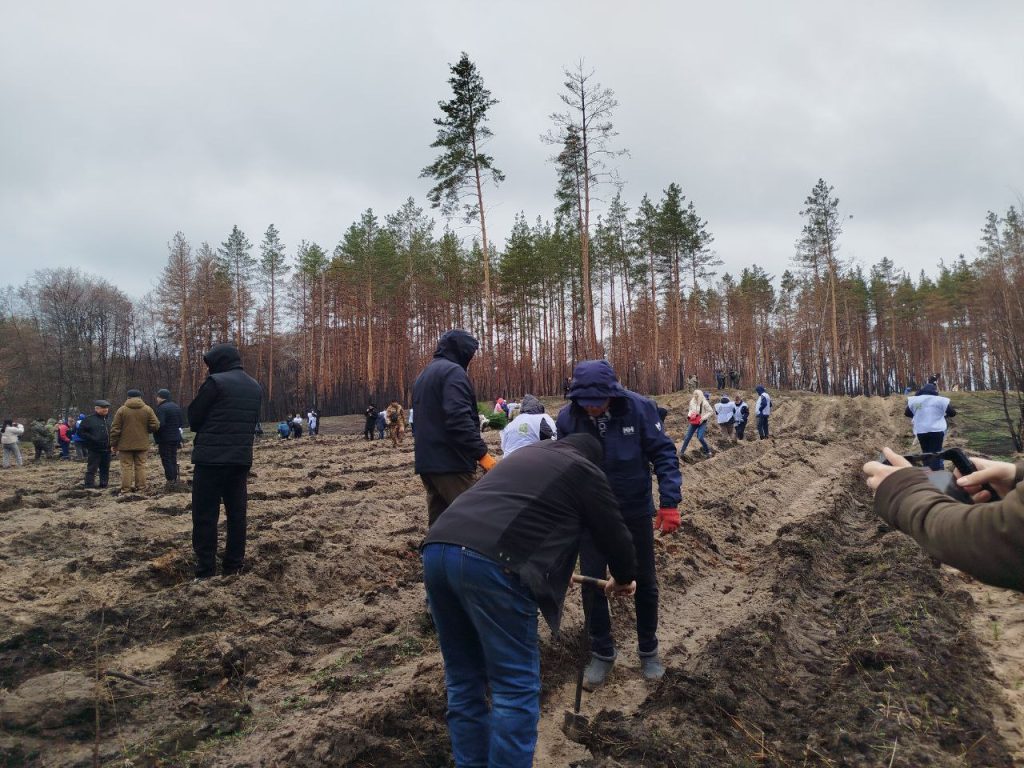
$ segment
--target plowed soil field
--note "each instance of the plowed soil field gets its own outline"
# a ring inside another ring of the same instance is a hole
[[[361,417],[326,418],[320,437],[259,442],[250,487],[248,573],[191,584],[190,494],[164,491],[154,478],[152,493],[121,496],[80,489],[82,463],[51,461],[4,472],[0,501],[0,766],[449,766],[442,665],[435,638],[425,622],[418,545],[426,530],[424,495],[412,468],[412,445],[361,439]],[[883,444],[910,447],[902,399],[840,399],[779,392],[770,440],[721,443],[713,459],[683,463],[683,526],[656,542],[661,594],[660,646],[669,671],[658,685],[640,679],[629,601],[613,603],[620,656],[609,684],[582,699],[588,725],[570,741],[562,731],[564,713],[571,708],[582,646],[580,597],[570,593],[562,638],[542,638],[543,709],[536,766],[1011,766],[1022,759],[1020,658],[1024,605],[1019,595],[982,587],[953,570],[935,567],[908,538],[885,527],[874,515],[858,469]],[[680,442],[688,397],[681,393],[658,398],[669,410],[668,431]],[[151,479],[159,473],[156,453],[150,456]]]

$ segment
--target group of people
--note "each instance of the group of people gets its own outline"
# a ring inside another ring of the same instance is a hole
[[[55,449],[59,449],[59,458],[63,460],[71,460],[70,452],[78,422],[70,424],[68,419],[50,419],[45,420],[39,419],[32,421],[27,431],[34,450],[34,462],[52,458]],[[27,433],[25,426],[13,419],[5,419],[0,429],[0,440],[3,446],[3,467],[22,466],[24,462],[20,447],[20,438]]]
[[[751,408],[745,401],[741,393],[737,392],[731,400],[725,393],[720,396],[719,402],[712,406],[709,393],[700,389],[695,389],[688,405],[687,412],[688,428],[680,449],[680,456],[685,458],[687,449],[692,438],[696,437],[705,457],[710,457],[715,453],[706,440],[706,434],[709,423],[713,417],[722,437],[727,440],[738,441],[744,440],[746,427],[750,418]],[[772,408],[771,396],[761,384],[755,388],[756,396],[754,404],[754,412],[759,439],[767,439],[769,435],[769,419]]]
[[[397,447],[402,444],[405,432],[414,433],[413,422],[414,408],[406,409],[395,399],[383,410],[378,410],[374,403],[370,402],[364,412],[365,421],[363,434],[365,441],[373,440],[376,434],[377,439],[383,440],[386,436],[391,439],[393,447]]]
[[[307,413],[305,421],[300,413],[296,413],[292,416],[287,416],[279,422],[276,428],[280,439],[301,438],[304,433],[304,427],[308,429],[308,435],[313,436],[319,435],[320,413],[314,406]]]

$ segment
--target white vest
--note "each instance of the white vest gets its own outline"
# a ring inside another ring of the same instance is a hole
[[[735,414],[735,405],[731,401],[727,403],[719,403],[715,405],[715,409],[717,416],[717,423],[722,424],[726,424],[734,418]]]
[[[908,407],[913,413],[913,430],[915,434],[920,434],[932,432],[945,432],[947,428],[945,413],[951,401],[947,398],[936,395],[916,395],[908,398]]]
[[[757,415],[757,408],[761,409],[760,415],[768,416],[771,412],[771,398],[766,391],[759,396],[757,405],[755,409],[755,415]],[[764,399],[763,409],[761,406],[761,398]]]
[[[520,414],[507,425],[501,432],[501,444],[503,452],[506,457],[520,448],[540,441],[540,427],[542,422],[547,422],[552,432],[552,439],[556,438],[556,424],[548,414]]]
[[[735,412],[735,418],[738,423],[744,423],[748,418],[742,414],[742,408],[746,405],[745,401],[741,401],[739,404],[733,403]],[[749,413],[749,406],[748,408],[748,415]]]

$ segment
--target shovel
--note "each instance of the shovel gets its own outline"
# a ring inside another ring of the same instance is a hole
[[[583,592],[584,621],[583,632],[585,646],[583,660],[578,670],[577,677],[573,710],[565,713],[563,725],[563,732],[567,738],[573,741],[577,741],[586,733],[589,723],[588,718],[580,713],[585,668],[590,655],[589,630],[592,601],[592,589],[604,589],[607,584],[606,580],[599,579],[592,577],[574,574],[571,582],[581,585]]]

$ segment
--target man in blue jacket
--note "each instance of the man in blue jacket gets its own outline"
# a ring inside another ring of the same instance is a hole
[[[413,405],[417,418],[417,427],[414,437],[415,472],[420,476],[427,494],[428,526],[432,526],[437,519],[458,496],[475,483],[477,464],[487,471],[496,464],[480,434],[476,394],[466,371],[478,348],[478,341],[465,330],[453,329],[441,336],[432,360],[417,377],[413,387]]]
[[[576,367],[569,395],[571,402],[560,411],[556,424],[559,438],[582,432],[598,437],[603,444],[604,455],[601,463],[633,540],[637,563],[635,603],[638,644],[642,675],[649,680],[659,680],[665,672],[658,653],[658,589],[655,566],[653,530],[658,528],[664,534],[672,533],[679,525],[678,505],[681,499],[681,476],[673,441],[665,433],[654,402],[622,387],[612,367],[606,360],[583,361]],[[590,620],[592,657],[585,674],[584,684],[590,691],[603,684],[615,661],[616,651],[612,638],[607,600],[599,596],[593,602]],[[585,536],[581,547],[580,562],[582,574],[603,578],[608,562],[590,538]],[[652,463],[658,479],[660,504],[655,517],[650,475]]]

